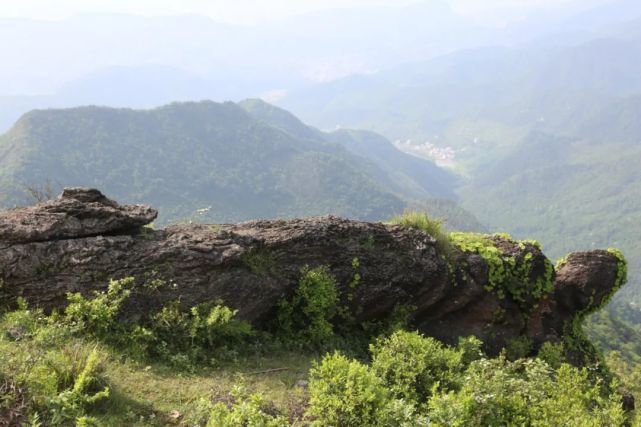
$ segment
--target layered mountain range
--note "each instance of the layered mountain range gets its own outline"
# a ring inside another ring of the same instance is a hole
[[[115,109],[104,107],[85,107],[63,110],[35,110],[23,116],[0,140],[0,203],[6,207],[27,203],[25,188],[48,182],[52,184],[101,186],[124,201],[144,201],[163,208],[159,222],[201,220],[221,222],[265,218],[334,214],[363,219],[386,219],[413,205],[430,205],[433,215],[453,217],[453,228],[480,229],[480,224],[453,203],[456,177],[428,161],[400,152],[385,138],[370,132],[352,131],[323,132],[305,125],[289,113],[258,100],[249,100],[239,103],[177,103],[150,110]]]

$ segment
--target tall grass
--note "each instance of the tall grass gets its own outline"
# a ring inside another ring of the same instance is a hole
[[[403,214],[392,218],[388,223],[402,226],[402,227],[418,229],[432,236],[436,241],[436,247],[442,254],[447,255],[451,254],[452,247],[447,233],[443,229],[444,220],[431,218],[425,212],[406,210]]]

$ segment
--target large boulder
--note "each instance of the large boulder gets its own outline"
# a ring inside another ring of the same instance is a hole
[[[588,252],[580,252],[569,254],[557,269],[556,276],[555,296],[559,309],[571,313],[585,312],[594,308],[600,307],[611,295],[619,274],[619,266],[620,260],[611,252],[603,250],[595,250]]]
[[[609,252],[597,251],[573,255],[557,276],[555,288],[543,294],[531,291],[530,287],[555,279],[550,264],[536,244],[517,242],[505,237],[490,237],[490,244],[507,260],[528,267],[503,289],[491,282],[491,267],[481,253],[453,248],[444,254],[433,237],[417,229],[385,224],[356,221],[331,216],[286,220],[266,220],[224,225],[184,224],[157,230],[143,226],[155,218],[157,212],[146,206],[121,206],[105,197],[96,189],[66,189],[58,199],[31,207],[0,212],[0,296],[11,302],[22,296],[32,305],[48,309],[64,307],[68,291],[89,294],[95,290],[105,290],[109,278],[136,277],[136,287],[124,310],[124,317],[135,318],[148,315],[170,301],[179,300],[185,307],[216,299],[239,311],[239,316],[259,327],[274,317],[280,300],[294,295],[303,266],[328,266],[335,277],[341,294],[350,293],[349,306],[354,319],[359,322],[384,320],[399,307],[411,307],[413,324],[423,332],[447,342],[455,342],[459,336],[475,335],[484,341],[488,352],[496,353],[513,339],[525,334],[536,344],[559,339],[565,324],[583,311],[587,301],[594,305],[616,286],[617,258]],[[360,275],[358,286],[350,287],[356,273]]]

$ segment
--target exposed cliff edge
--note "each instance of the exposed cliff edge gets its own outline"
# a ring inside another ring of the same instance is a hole
[[[11,303],[22,296],[32,305],[49,309],[65,306],[67,292],[79,291],[85,294],[106,288],[108,278],[136,277],[137,287],[126,307],[126,315],[135,319],[177,299],[186,306],[217,299],[239,310],[239,316],[259,327],[274,315],[279,302],[295,293],[302,267],[327,265],[339,283],[339,292],[351,294],[349,306],[357,322],[385,319],[399,306],[412,306],[412,326],[446,342],[455,342],[459,336],[475,335],[485,342],[488,352],[497,352],[515,338],[526,335],[534,345],[565,339],[572,325],[586,313],[601,305],[625,280],[624,264],[617,252],[600,250],[571,254],[556,272],[535,242],[516,242],[503,235],[453,239],[454,246],[445,254],[432,236],[413,228],[349,220],[331,216],[302,219],[254,221],[230,225],[182,224],[157,231],[143,226],[154,220],[157,212],[145,205],[121,206],[93,189],[69,188],[55,200],[30,207],[0,211],[0,297]],[[143,286],[146,281],[162,279],[167,286]],[[361,276],[357,287],[348,287],[356,272]]]

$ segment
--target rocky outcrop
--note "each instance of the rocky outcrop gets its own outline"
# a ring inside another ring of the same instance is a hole
[[[536,245],[494,236],[492,245],[518,265],[524,259],[528,263],[521,282],[506,284],[507,293],[491,282],[491,266],[481,254],[453,248],[449,254],[440,253],[434,238],[420,230],[393,225],[355,221],[331,216],[302,219],[258,221],[229,225],[178,224],[159,231],[143,227],[155,218],[157,212],[146,206],[118,206],[95,189],[68,189],[56,200],[31,207],[0,212],[0,263],[1,295],[10,302],[22,296],[31,304],[49,309],[64,306],[67,293],[78,291],[86,294],[105,289],[109,278],[136,277],[137,287],[125,310],[125,316],[135,318],[153,312],[168,302],[177,300],[187,306],[218,299],[239,311],[239,316],[259,327],[275,315],[278,302],[294,294],[303,266],[327,265],[337,280],[340,293],[351,293],[350,308],[356,321],[374,321],[386,318],[399,306],[412,306],[414,325],[423,332],[452,343],[460,336],[476,335],[485,342],[488,351],[495,352],[519,335],[527,335],[536,343],[560,338],[565,323],[583,310],[587,303],[598,304],[615,286],[617,275],[617,258],[608,252],[596,251],[572,255],[557,275],[554,290],[540,295],[534,292],[515,293],[514,286],[531,287],[554,278],[548,261]],[[357,272],[361,280],[354,289],[348,287]]]
[[[556,275],[555,300],[559,308],[565,311],[575,313],[584,312],[594,307],[599,307],[612,293],[613,287],[616,286],[619,260],[610,252],[603,250],[596,250],[588,252],[571,253],[557,269]]]
[[[36,206],[14,209],[3,212],[0,216],[0,244],[39,242],[104,235],[128,234],[153,221],[157,216],[157,212],[148,206],[140,205],[119,206],[116,202],[106,198],[99,190],[82,188],[65,188],[60,197],[55,200],[46,202]]]

